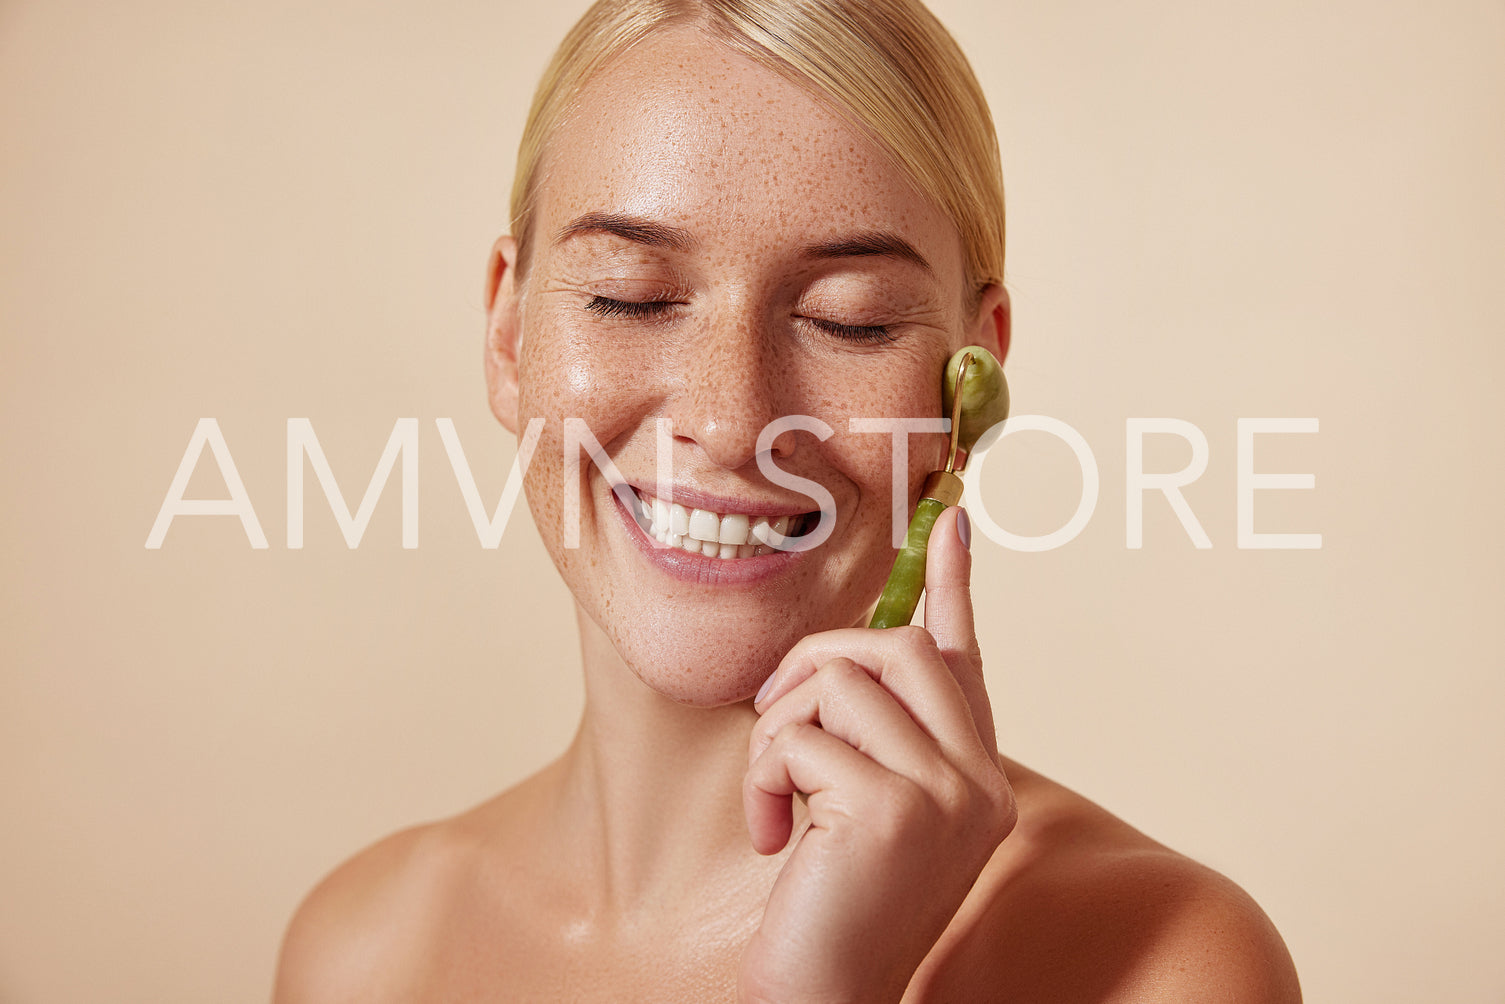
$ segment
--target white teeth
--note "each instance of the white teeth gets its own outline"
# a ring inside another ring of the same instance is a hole
[[[718,539],[722,545],[743,545],[747,543],[750,524],[750,517],[744,514],[729,514],[721,518]]]
[[[716,513],[700,509],[694,509],[689,516],[688,532],[691,537],[702,541],[719,543],[719,529],[720,519]]]
[[[760,517],[751,525],[749,539],[765,545],[776,548],[782,545],[792,525],[793,517],[786,515],[770,520],[765,517]]]
[[[725,560],[752,557],[773,552],[781,545],[795,518],[787,515],[774,518],[737,513],[723,515],[709,510],[692,509],[654,497],[638,494],[649,534],[665,546]]]

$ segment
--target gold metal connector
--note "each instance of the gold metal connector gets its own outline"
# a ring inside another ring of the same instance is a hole
[[[974,359],[972,352],[967,352],[959,362],[953,394],[952,411],[950,418],[951,423],[948,456],[945,468],[946,473],[954,472],[958,452],[962,403],[962,387],[968,370]]]
[[[963,493],[963,481],[957,474],[947,471],[933,471],[926,479],[921,497],[935,500],[948,507],[959,504]]]

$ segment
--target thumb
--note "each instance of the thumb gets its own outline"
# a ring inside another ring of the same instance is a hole
[[[991,754],[996,750],[996,740],[990,704],[983,676],[980,651],[977,643],[970,585],[971,557],[970,548],[970,523],[964,509],[958,506],[949,507],[937,520],[927,549],[924,626],[932,636],[968,701],[980,736]]]

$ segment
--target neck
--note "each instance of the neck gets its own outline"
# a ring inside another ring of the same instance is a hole
[[[704,883],[771,882],[784,855],[763,859],[751,848],[742,811],[742,779],[746,770],[749,733],[758,716],[748,701],[715,708],[688,707],[670,700],[642,683],[593,621],[578,609],[587,697],[580,728],[562,763],[562,819],[572,842],[579,840],[577,860],[597,872],[593,886],[603,892],[602,909],[618,916],[672,902],[717,902]]]

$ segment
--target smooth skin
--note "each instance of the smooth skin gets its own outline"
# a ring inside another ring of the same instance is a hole
[[[862,629],[892,560],[890,437],[849,432],[848,418],[939,415],[939,368],[964,343],[1006,353],[1009,313],[1003,289],[967,290],[956,228],[915,192],[867,136],[798,87],[688,28],[657,34],[599,73],[548,148],[531,247],[503,237],[490,260],[486,364],[493,411],[514,432],[546,419],[525,490],[546,545],[576,600],[587,695],[579,732],[563,756],[537,774],[472,811],[391,836],[342,865],[310,894],[291,923],[278,972],[276,1001],[949,1001],[1296,1001],[1300,995],[1286,947],[1258,907],[1231,882],[1150,840],[1082,798],[999,755],[969,598],[970,555],[952,508],[931,535],[925,627]],[[789,431],[768,448],[779,468],[818,483],[834,500],[835,529],[822,547],[764,563],[759,574],[705,569],[692,581],[642,543],[598,467],[564,463],[564,419],[582,418],[628,483],[657,491],[659,420],[671,422],[672,489],[747,506],[810,508],[810,499],[768,479],[757,465],[759,432],[780,415],[812,415],[833,430],[829,438]],[[941,436],[911,436],[910,502],[945,447]],[[563,651],[558,665],[515,668],[530,674],[574,671]],[[876,234],[890,253],[850,253]],[[565,546],[572,521],[581,546]]]

